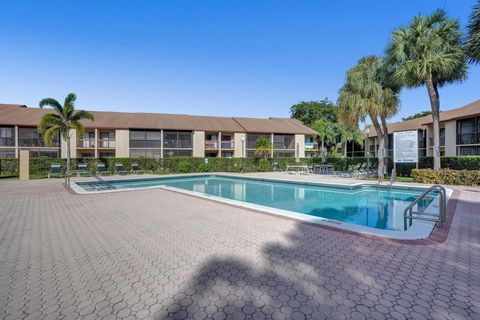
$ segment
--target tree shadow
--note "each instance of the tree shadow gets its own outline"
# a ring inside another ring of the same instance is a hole
[[[417,291],[425,287],[432,291],[431,277],[424,276],[431,269],[434,273],[443,262],[434,258],[438,250],[433,246],[409,246],[376,239],[369,239],[338,231],[333,231],[302,223],[296,223],[294,228],[282,241],[266,243],[259,252],[248,258],[214,256],[202,265],[184,288],[180,289],[169,305],[155,315],[155,319],[303,319],[390,318],[394,314],[402,314],[406,317],[412,316],[411,312],[430,311],[428,303],[416,297]],[[446,308],[436,308],[437,316],[448,316]],[[414,271],[420,260],[422,270],[417,275]],[[425,257],[432,257],[434,263],[429,264]],[[413,311],[413,306],[420,308]]]

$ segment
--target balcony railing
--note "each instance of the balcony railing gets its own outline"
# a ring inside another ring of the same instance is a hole
[[[310,150],[317,150],[318,148],[318,143],[316,142],[305,142],[305,149]]]
[[[87,138],[85,139],[79,139],[78,142],[78,147],[83,148],[94,148],[95,146],[95,139],[91,138]]]
[[[205,143],[205,149],[208,150],[214,150],[218,149],[219,145],[218,146],[218,141],[214,140],[206,140]]]
[[[288,149],[292,150],[295,149],[295,144],[293,142],[289,143],[279,142],[274,142],[273,145],[274,149],[279,150],[284,150]]]
[[[165,140],[164,141],[164,147],[165,149],[174,148],[192,148],[193,145],[191,140],[179,140],[167,139]]]
[[[0,138],[0,147],[10,147],[15,146],[15,139],[13,138]]]
[[[45,141],[43,139],[29,138],[19,138],[19,146],[22,147],[46,147]],[[58,147],[59,145],[58,141],[54,141],[51,147]]]
[[[107,138],[103,138],[105,139],[99,139],[98,143],[98,147],[101,148],[115,148],[116,146],[116,141],[113,139]]]
[[[234,142],[232,141],[222,141],[221,144],[221,148],[224,149],[234,149]]]

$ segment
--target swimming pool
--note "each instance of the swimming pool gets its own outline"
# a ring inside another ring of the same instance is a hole
[[[389,187],[370,184],[349,186],[345,185],[324,185],[312,183],[220,175],[194,175],[192,176],[182,176],[138,179],[109,180],[107,184],[99,181],[76,182],[77,186],[85,193],[94,192],[104,192],[143,188],[159,187],[160,186],[217,199],[222,199],[235,204],[243,203],[253,205],[253,208],[275,208],[274,213],[293,213],[295,218],[301,215],[328,221],[351,224],[380,230],[393,231],[404,231],[404,209],[418,196],[423,192],[424,188],[400,187]],[[419,203],[418,210],[424,210],[435,200],[436,195],[432,193]]]

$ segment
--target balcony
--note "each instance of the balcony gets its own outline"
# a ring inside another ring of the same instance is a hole
[[[19,146],[22,147],[46,147],[46,145],[44,139],[30,138],[19,138]],[[53,141],[51,148],[52,147],[59,147],[59,145],[58,141]]]
[[[221,144],[221,148],[224,149],[229,150],[233,150],[234,148],[234,142],[232,141],[222,141]]]
[[[305,142],[305,149],[308,150],[318,150],[318,142]]]
[[[78,145],[76,145],[80,148],[95,148],[95,139],[91,138],[87,138],[85,139],[79,139],[78,141]]]
[[[116,141],[113,139],[107,138],[103,138],[105,139],[99,139],[98,142],[98,148],[115,148],[116,146]]]
[[[217,150],[219,147],[218,141],[216,140],[206,140],[205,143],[205,149],[208,150]]]
[[[0,138],[0,147],[14,147],[15,145],[15,139],[13,138]]]

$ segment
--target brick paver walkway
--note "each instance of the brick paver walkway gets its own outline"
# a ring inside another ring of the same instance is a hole
[[[391,243],[328,230],[162,190],[148,190],[98,195],[79,196],[68,193],[58,181],[0,182],[0,319],[7,319],[226,319],[480,319],[480,193],[462,190],[454,221],[447,242],[435,245],[412,245]]]

